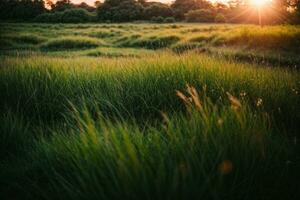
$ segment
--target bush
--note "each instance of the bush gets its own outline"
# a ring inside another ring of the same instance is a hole
[[[168,17],[164,19],[164,23],[174,23],[175,22],[175,18],[173,17]]]
[[[216,23],[225,23],[227,21],[225,16],[222,14],[220,13],[216,15],[215,20]]]
[[[47,18],[48,20],[50,15],[49,13],[44,13],[42,14],[41,14],[35,17],[34,20],[36,22],[45,22]]]
[[[164,22],[164,18],[161,16],[157,16],[159,17],[152,17],[151,20],[152,22],[159,23],[163,23]]]
[[[186,21],[189,22],[214,22],[215,17],[215,13],[211,10],[207,9],[200,9],[198,10],[193,10],[188,12],[185,16]]]
[[[37,16],[37,17],[33,20],[37,22],[48,23],[58,23],[62,22],[62,20],[63,12],[55,12],[51,13],[44,13],[40,15]]]
[[[80,8],[75,8],[77,9],[73,9],[65,10],[63,13],[62,18],[62,22],[65,23],[78,23],[91,21],[92,15],[87,10]]]

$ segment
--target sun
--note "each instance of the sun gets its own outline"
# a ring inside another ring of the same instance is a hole
[[[269,3],[271,0],[251,0],[253,6],[260,7],[262,7]]]

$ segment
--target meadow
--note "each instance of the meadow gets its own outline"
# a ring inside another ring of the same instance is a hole
[[[147,24],[141,23],[117,24],[19,24],[1,23],[0,37],[0,199],[171,199],[299,199],[300,155],[299,141],[300,123],[300,73],[300,27],[287,25],[261,27],[253,25],[206,24]]]

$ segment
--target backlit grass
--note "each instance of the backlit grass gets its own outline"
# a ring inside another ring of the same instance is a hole
[[[236,52],[229,55],[237,60],[247,61],[246,57],[251,57],[253,51],[260,55],[261,51],[266,52],[263,59],[250,59],[260,63],[292,67],[299,66],[299,61],[296,56],[299,52],[300,41],[299,26],[266,26],[262,28],[254,25],[206,24],[185,24],[180,24],[80,24],[76,25],[70,24],[1,24],[2,28],[0,36],[1,50],[12,51],[16,50],[21,51],[41,51],[39,50],[50,51],[79,50],[89,48],[96,48],[103,45],[114,48],[131,47],[135,48],[156,49],[167,48],[174,49],[177,53],[185,51],[196,50],[203,52],[203,48],[211,50],[215,47],[227,49],[234,49],[238,51],[243,52],[244,56],[237,56]],[[282,62],[282,57],[286,56],[287,53],[291,60]],[[105,52],[101,55],[106,56]],[[6,53],[2,51],[1,54]]]
[[[178,24],[171,25],[139,24],[82,24],[72,25],[22,24],[17,25],[4,24],[3,34],[14,32],[14,36],[32,34],[47,39],[36,44],[23,41],[17,44],[7,39],[1,39],[9,48],[0,50],[0,199],[188,199],[296,199],[299,195],[298,186],[299,166],[300,76],[297,68],[286,68],[295,65],[297,46],[287,40],[297,40],[298,27],[265,27],[267,34],[284,35],[285,39],[260,35],[262,30],[249,34],[250,39],[237,39],[245,43],[235,42],[230,38],[246,37],[238,31],[255,26]],[[263,39],[256,43],[254,37],[266,38],[266,50],[259,46]],[[173,36],[177,39],[169,43],[153,42]],[[277,59],[277,55],[292,60],[282,61]],[[223,36],[232,30],[237,35]],[[58,33],[64,37],[55,37]]]

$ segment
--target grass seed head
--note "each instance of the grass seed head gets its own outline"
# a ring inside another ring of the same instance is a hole
[[[227,95],[231,104],[232,109],[234,109],[236,111],[240,110],[242,106],[241,102],[235,97],[228,92],[226,92]]]

